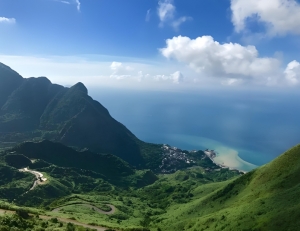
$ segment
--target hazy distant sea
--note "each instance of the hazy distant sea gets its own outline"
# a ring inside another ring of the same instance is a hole
[[[165,143],[188,150],[199,149],[206,149],[235,150],[242,159],[256,165],[262,165],[272,160],[286,150],[300,142],[300,111],[299,94],[263,92],[220,92],[208,91],[195,93],[189,92],[153,92],[94,89],[90,91],[91,95],[108,109],[113,117],[122,123],[128,128],[139,138],[147,142],[160,143]]]

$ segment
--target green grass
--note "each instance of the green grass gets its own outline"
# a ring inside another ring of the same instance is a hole
[[[0,215],[0,230],[3,231],[43,231],[47,230],[56,231],[92,231],[93,229],[86,228],[68,223],[61,222],[54,218],[48,220],[40,219],[39,216],[29,215],[25,212],[26,213],[21,213],[19,214],[21,215],[8,213]],[[26,215],[26,217],[23,216]]]
[[[74,194],[55,201],[50,205],[51,209],[59,207],[64,208],[59,212],[54,214],[56,216],[62,216],[68,218],[72,217],[81,222],[113,227],[120,229],[128,229],[141,228],[146,224],[147,228],[151,229],[156,231],[161,219],[168,219],[168,211],[175,211],[179,212],[184,207],[186,203],[202,198],[215,191],[226,184],[226,182],[214,182],[219,180],[213,178],[212,173],[208,173],[202,168],[193,168],[185,171],[179,171],[174,174],[166,175],[160,175],[158,181],[151,185],[137,189],[133,188],[121,189],[116,187],[108,193],[101,194],[93,192],[85,194]],[[117,209],[116,213],[111,215],[103,215],[85,206],[80,203],[88,203],[97,207],[102,204],[113,204]],[[137,175],[143,175],[142,171]],[[53,214],[52,211],[47,214]]]
[[[153,174],[147,170],[136,171],[134,175],[129,176],[124,182],[130,182],[127,187],[119,186],[106,182],[96,173],[73,168],[63,168],[49,164],[39,169],[48,179],[48,183],[38,187],[16,202],[27,206],[36,204],[41,208],[45,208],[48,215],[66,218],[71,218],[83,223],[97,225],[119,229],[128,230],[143,227],[152,231],[160,229],[165,231],[184,230],[188,231],[217,230],[300,230],[300,224],[300,146],[296,146],[270,163],[244,175],[240,176],[235,172],[224,169],[220,171],[207,171],[202,167],[195,167],[167,175],[158,175],[156,182],[146,186],[137,186],[139,181],[146,181],[153,180]],[[117,208],[116,212],[110,215],[102,214],[82,204],[88,204],[105,209],[106,204],[112,204]],[[58,212],[50,212],[57,207],[63,208]],[[14,168],[3,166],[13,172]]]
[[[205,197],[194,200],[184,205],[179,207],[179,210],[173,209],[168,211],[163,220],[159,223],[163,230],[230,230],[300,230],[300,196],[300,182],[299,178],[300,164],[300,146],[296,146],[272,162],[253,171],[235,180],[227,182],[220,183],[221,187]],[[194,190],[194,194],[198,194],[203,189],[200,187]]]

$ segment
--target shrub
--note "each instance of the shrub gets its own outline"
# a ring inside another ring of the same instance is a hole
[[[27,211],[20,209],[21,210],[17,210],[16,213],[18,216],[23,218],[24,219],[28,219],[30,217]]]

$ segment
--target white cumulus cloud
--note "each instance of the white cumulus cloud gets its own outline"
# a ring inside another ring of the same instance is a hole
[[[174,72],[176,73],[171,74],[172,79],[174,83],[178,84],[184,81],[184,77],[182,73],[179,71]]]
[[[288,33],[295,34],[300,34],[300,4],[295,0],[231,0],[232,20],[236,32],[241,32],[248,29],[247,24],[250,20],[254,20],[260,23],[264,24],[268,36],[284,35]]]
[[[220,43],[216,41],[210,36],[204,36],[193,39],[187,37],[179,36],[166,40],[166,47],[159,50],[161,54],[168,59],[173,59],[190,67],[198,75],[194,80],[195,84],[200,80],[209,79],[219,82],[224,85],[234,85],[249,84],[275,86],[296,86],[300,85],[300,63],[295,60],[286,65],[282,63],[280,59],[272,57],[261,57],[255,46],[243,46],[237,43]],[[183,77],[180,72],[176,72],[170,76],[159,76],[160,79],[168,79],[172,78],[174,83],[178,83],[182,81]]]
[[[292,85],[296,85],[299,84],[300,80],[300,63],[297,61],[295,60],[291,62],[287,65],[287,67],[284,72],[285,76],[286,79],[288,83]]]
[[[254,46],[245,46],[235,43],[227,43],[221,44],[213,39],[211,36],[204,36],[193,39],[186,37],[179,36],[166,40],[166,47],[161,49],[160,50],[163,56],[167,58],[172,58],[180,62],[187,64],[198,73],[208,76],[215,77],[223,77],[233,79],[245,78],[243,79],[261,77],[267,78],[274,75],[274,71],[279,70],[280,62],[274,58],[265,58],[259,57],[259,54],[257,50]]]
[[[16,23],[16,19],[14,18],[12,18],[0,17],[0,23],[11,23],[12,24]]]
[[[129,66],[124,66],[123,63],[119,62],[112,62],[110,66],[110,68],[113,72],[110,77],[112,78],[121,79],[127,78],[132,76],[132,71],[135,69]]]
[[[124,66],[123,63],[119,62],[112,62],[112,64],[110,66],[111,70],[112,70],[118,73],[121,72],[126,71],[130,71],[135,70],[131,67],[129,66]]]

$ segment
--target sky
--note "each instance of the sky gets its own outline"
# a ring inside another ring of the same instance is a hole
[[[0,61],[8,65],[25,77],[38,76],[46,76],[53,82],[66,85],[72,85],[79,81],[89,86],[143,89],[160,89],[164,90],[181,89],[200,89],[212,87],[218,87],[226,89],[241,89],[245,88],[282,90],[286,91],[297,90],[300,84],[300,2],[295,0],[95,0],[0,0]]]

